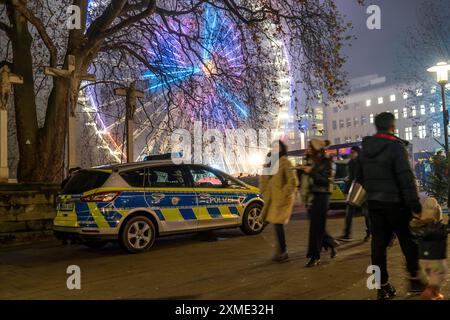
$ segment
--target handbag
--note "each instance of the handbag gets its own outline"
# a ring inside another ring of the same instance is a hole
[[[346,202],[352,206],[361,207],[366,200],[366,192],[362,185],[358,183],[355,181],[353,181],[350,188],[349,192],[347,196]]]

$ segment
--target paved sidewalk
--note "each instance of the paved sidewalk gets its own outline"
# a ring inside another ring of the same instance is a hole
[[[271,226],[258,236],[245,236],[237,229],[214,231],[216,242],[198,235],[174,236],[160,239],[149,253],[137,255],[128,255],[112,244],[100,250],[89,249],[78,245],[64,246],[55,241],[0,249],[0,299],[190,299],[374,299],[375,292],[366,288],[366,270],[370,263],[369,244],[360,240],[340,245],[338,257],[332,260],[324,253],[322,266],[310,269],[304,267],[308,232],[308,221],[296,214],[287,228],[287,241],[291,259],[281,264],[271,262],[274,246],[274,234]],[[400,299],[406,299],[405,274],[399,247],[397,243],[389,252],[389,266],[393,284],[397,287]],[[67,290],[66,285],[66,267],[74,264],[80,266],[82,290]],[[329,231],[335,236],[341,233],[344,220],[340,217],[328,219]],[[354,221],[355,238],[362,239],[364,235],[363,218],[358,216]]]

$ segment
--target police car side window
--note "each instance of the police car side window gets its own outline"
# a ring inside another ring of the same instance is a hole
[[[194,186],[197,187],[223,187],[223,182],[221,178],[217,175],[211,171],[207,170],[203,168],[193,168],[192,167],[191,172],[193,178]]]
[[[123,172],[120,173],[121,176],[130,186],[135,187],[144,187],[144,183],[146,174],[146,170],[147,169],[144,168],[135,170]]]
[[[185,187],[186,185],[185,180],[182,169],[179,167],[159,167],[157,168],[149,168],[147,176],[147,182],[146,184],[150,187]]]

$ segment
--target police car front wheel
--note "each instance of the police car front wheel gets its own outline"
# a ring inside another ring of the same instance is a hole
[[[243,220],[242,224],[241,229],[245,234],[252,235],[259,234],[264,229],[265,225],[261,215],[262,213],[262,205],[258,203],[253,203],[248,206],[245,211],[243,216]]]
[[[149,250],[152,246],[155,240],[155,235],[156,235],[154,223],[148,218],[144,216],[136,216],[127,221],[121,231],[120,238],[120,244],[127,252],[132,253],[138,253],[143,252]]]

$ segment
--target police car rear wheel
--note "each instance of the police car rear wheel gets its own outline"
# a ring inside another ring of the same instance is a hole
[[[154,242],[155,238],[155,226],[151,220],[144,216],[136,216],[127,221],[121,232],[120,239],[120,243],[123,248],[127,251],[131,253],[138,253],[143,252],[149,250],[152,246]]]
[[[244,213],[243,222],[241,228],[243,232],[249,235],[253,235],[258,234],[263,230],[265,225],[263,220],[261,216],[262,210],[262,205],[256,203],[248,206]]]

